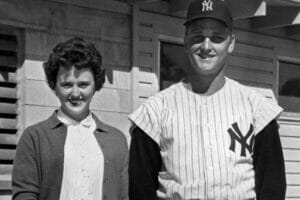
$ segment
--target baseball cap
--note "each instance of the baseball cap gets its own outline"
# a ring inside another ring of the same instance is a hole
[[[202,18],[211,18],[219,20],[223,22],[230,28],[232,27],[232,23],[233,21],[231,12],[229,7],[225,0],[195,0],[190,3],[188,7],[186,21],[184,24],[186,26],[190,25],[194,20]]]

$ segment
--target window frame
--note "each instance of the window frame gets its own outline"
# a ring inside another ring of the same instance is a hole
[[[276,82],[276,97],[278,100],[278,104],[279,102],[279,76],[280,76],[279,72],[280,62],[285,62],[294,64],[299,65],[300,65],[300,57],[296,57],[296,55],[288,56],[279,55],[278,57],[277,55],[277,65],[276,69],[277,73]],[[300,121],[300,113],[294,112],[283,111],[280,118],[293,120]]]

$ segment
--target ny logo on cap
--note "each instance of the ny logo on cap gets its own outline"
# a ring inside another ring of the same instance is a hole
[[[211,6],[213,6],[213,2],[210,0],[204,0],[202,3],[202,11],[213,11],[213,7]]]

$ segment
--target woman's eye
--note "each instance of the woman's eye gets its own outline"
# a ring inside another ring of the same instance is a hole
[[[80,83],[79,86],[81,88],[85,88],[89,86],[89,83]]]
[[[72,84],[67,83],[63,83],[62,82],[61,87],[65,88],[69,88],[72,87]]]

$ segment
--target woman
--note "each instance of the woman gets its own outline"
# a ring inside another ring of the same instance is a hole
[[[126,139],[121,132],[99,121],[97,117],[91,113],[89,106],[95,92],[100,90],[105,80],[104,70],[101,66],[102,62],[101,56],[92,43],[87,43],[79,38],[73,38],[56,46],[50,55],[48,61],[44,63],[44,68],[49,87],[54,91],[61,104],[60,108],[54,112],[50,118],[27,128],[21,138],[18,145],[14,163],[12,182],[14,200],[24,199],[61,200],[118,200],[128,199],[128,177],[127,173],[128,161],[128,151]]]

